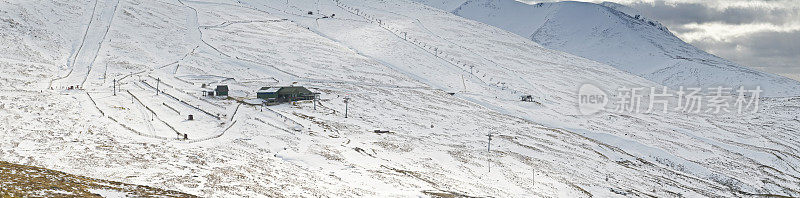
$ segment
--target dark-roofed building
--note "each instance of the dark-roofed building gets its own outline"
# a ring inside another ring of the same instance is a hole
[[[280,88],[278,87],[263,87],[258,91],[257,92],[257,98],[268,100],[273,100],[278,98],[278,93],[277,93]]]
[[[257,97],[268,101],[269,102],[287,102],[303,100],[313,100],[317,94],[312,92],[304,87],[300,86],[289,86],[287,87],[262,87],[257,93]]]
[[[218,85],[214,90],[216,94],[214,95],[219,96],[227,96],[229,90],[227,85]]]

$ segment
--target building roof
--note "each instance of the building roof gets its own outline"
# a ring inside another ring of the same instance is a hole
[[[279,91],[278,90],[279,94],[313,94],[312,92],[304,87],[300,86],[291,86],[289,87],[281,87]]]
[[[270,87],[263,87],[265,88],[261,88],[258,92],[259,93],[274,93],[279,91],[280,89],[280,87],[274,87],[268,88]]]

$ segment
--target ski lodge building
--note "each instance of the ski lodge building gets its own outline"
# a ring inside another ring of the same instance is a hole
[[[313,100],[319,93],[314,93],[304,87],[300,86],[288,86],[286,87],[263,87],[257,91],[257,98],[263,99],[269,102],[288,102],[304,100]]]

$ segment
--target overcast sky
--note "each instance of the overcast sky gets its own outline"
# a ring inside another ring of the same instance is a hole
[[[598,3],[605,1],[609,1],[629,6],[642,12],[646,17],[657,20],[668,27],[672,32],[685,41],[697,47],[716,55],[750,67],[800,80],[800,0],[598,0],[577,0]],[[558,0],[518,0],[524,2],[533,3]]]

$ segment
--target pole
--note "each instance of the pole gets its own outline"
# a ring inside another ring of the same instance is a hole
[[[158,78],[157,81],[156,91],[156,95],[160,94],[159,93],[160,78]]]
[[[467,92],[464,78],[464,75],[463,74],[461,75],[462,79],[462,83],[463,89],[465,93]]]
[[[116,82],[115,78],[112,82],[112,87],[113,95],[116,96]]]
[[[490,147],[491,149],[491,142],[493,134],[492,133],[488,133],[490,134],[487,134],[488,138],[488,142],[487,151],[491,152]]]
[[[345,113],[345,118],[348,118],[348,106],[350,98],[351,97],[347,97],[347,95],[344,99],[344,102],[346,106]]]
[[[489,153],[489,157],[487,158],[488,160],[488,169],[490,173],[491,171],[491,149],[490,151],[491,146],[492,134],[490,133],[486,136],[488,136],[488,143],[487,150]]]

